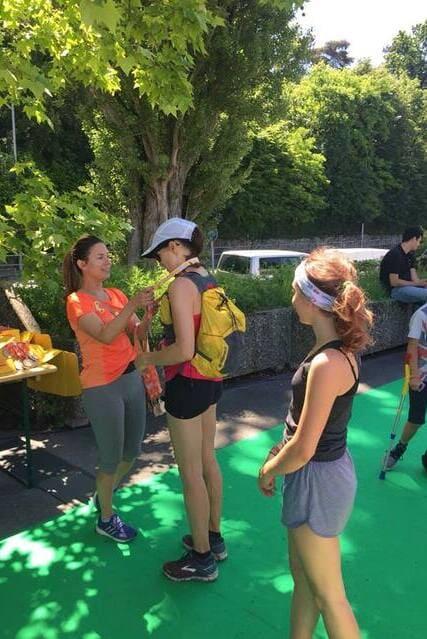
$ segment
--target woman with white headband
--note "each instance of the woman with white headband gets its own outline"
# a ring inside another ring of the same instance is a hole
[[[341,560],[338,536],[342,532],[351,513],[356,491],[356,478],[352,460],[346,447],[347,427],[351,414],[353,399],[358,387],[360,360],[358,353],[370,342],[369,329],[373,316],[366,307],[364,292],[356,285],[356,271],[353,265],[336,250],[321,248],[314,251],[296,269],[293,285],[294,293],[292,303],[301,323],[312,326],[316,340],[313,348],[298,368],[292,380],[292,399],[285,423],[284,441],[271,450],[259,473],[259,486],[264,495],[271,496],[274,491],[276,476],[284,475],[282,521],[288,530],[289,561],[294,582],[290,620],[290,639],[311,639],[321,614],[330,639],[360,639],[359,629],[346,595],[341,570]]]

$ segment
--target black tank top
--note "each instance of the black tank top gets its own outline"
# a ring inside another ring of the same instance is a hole
[[[345,393],[336,398],[312,459],[316,461],[333,461],[340,458],[345,453],[347,436],[347,426],[350,419],[354,396],[358,387],[359,381],[351,361],[342,348],[343,342],[339,340],[335,340],[324,345],[303,361],[292,378],[292,399],[285,422],[285,439],[290,439],[296,432],[303,407],[305,398],[308,372],[312,361],[317,354],[328,348],[339,350],[347,359],[350,365],[355,381],[352,387]],[[357,362],[360,369],[360,359],[357,355]]]

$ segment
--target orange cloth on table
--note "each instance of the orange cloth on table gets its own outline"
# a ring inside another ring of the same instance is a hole
[[[22,372],[44,364],[48,362],[61,352],[57,349],[53,349],[51,339],[49,335],[24,331],[17,329],[2,327],[0,330],[0,375],[8,375],[18,372]]]
[[[83,367],[80,377],[83,389],[109,384],[119,378],[131,361],[135,359],[136,351],[127,334],[123,331],[109,344],[105,344],[95,339],[79,328],[78,321],[81,317],[90,314],[95,314],[105,325],[111,322],[121,311],[128,302],[127,297],[118,289],[109,288],[104,290],[109,297],[109,301],[101,301],[94,296],[81,291],[74,292],[67,297],[67,317],[79,343],[83,362]]]

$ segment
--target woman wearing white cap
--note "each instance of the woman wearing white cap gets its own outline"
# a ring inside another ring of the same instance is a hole
[[[290,639],[309,639],[313,636],[318,619],[321,614],[330,639],[360,639],[359,629],[346,595],[342,577],[339,538],[352,511],[356,488],[356,478],[353,463],[346,446],[347,428],[351,415],[353,399],[358,387],[360,360],[357,353],[369,343],[369,329],[373,314],[367,309],[363,291],[357,286],[355,267],[337,251],[330,249],[316,249],[296,270],[293,284],[294,294],[292,302],[301,323],[312,326],[316,340],[315,345],[303,361],[292,379],[292,400],[285,422],[284,442],[272,449],[259,473],[259,487],[266,496],[273,495],[275,478],[284,475],[282,521],[288,530],[289,561],[294,582],[291,610]]]
[[[222,478],[215,454],[214,442],[216,429],[216,404],[222,393],[221,379],[204,377],[191,362],[195,352],[195,345],[201,319],[201,299],[203,291],[217,285],[215,279],[197,262],[181,271],[169,287],[165,300],[172,323],[165,325],[165,338],[160,351],[142,354],[142,363],[164,366],[166,383],[165,400],[168,426],[182,482],[186,508],[191,534],[185,535],[182,541],[188,552],[180,559],[165,563],[163,569],[164,575],[175,581],[214,581],[218,575],[217,561],[225,559],[227,555],[225,544],[220,532],[220,525],[222,502]],[[142,256],[157,259],[170,273],[185,264],[191,258],[197,258],[203,249],[203,237],[197,225],[181,218],[170,218],[158,228],[149,247]]]

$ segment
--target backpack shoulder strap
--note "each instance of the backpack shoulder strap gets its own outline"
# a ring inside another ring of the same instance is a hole
[[[201,294],[209,289],[218,287],[218,284],[215,278],[210,274],[204,276],[194,271],[187,271],[182,274],[181,277],[185,277],[189,279],[194,283],[198,290]]]

